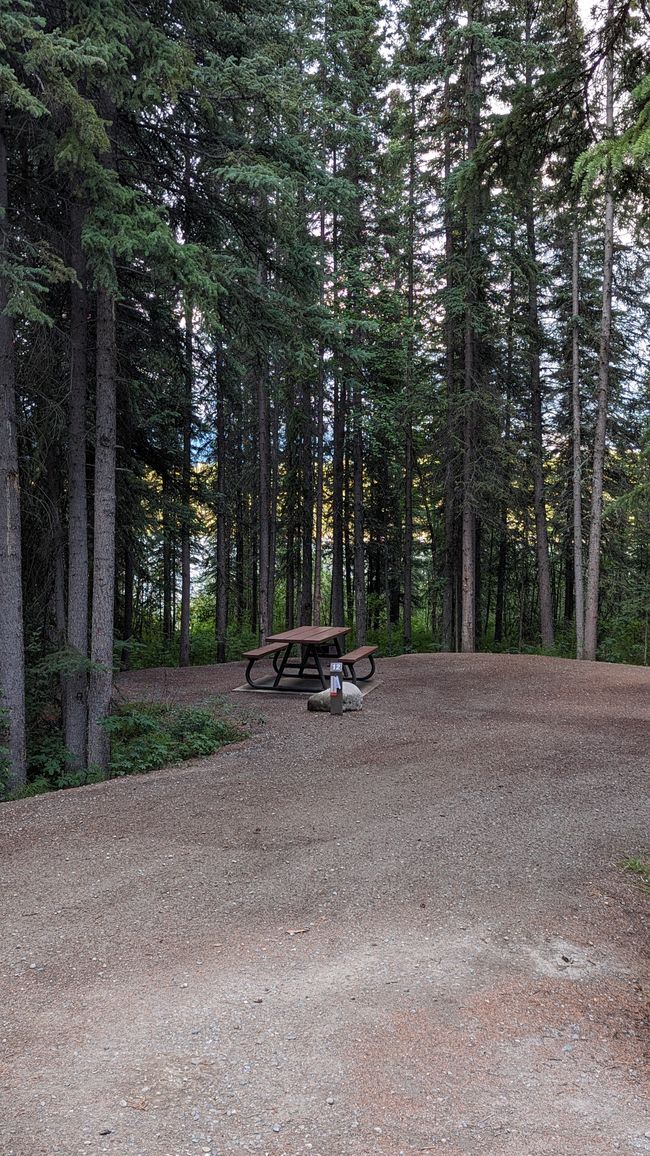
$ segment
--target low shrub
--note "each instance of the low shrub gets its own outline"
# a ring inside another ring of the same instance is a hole
[[[111,776],[119,776],[145,772],[195,757],[208,756],[225,744],[238,741],[245,736],[241,727],[231,720],[217,716],[214,710],[194,707],[185,708],[156,704],[130,703],[122,706],[108,719],[106,724],[112,736]]]
[[[246,732],[240,724],[224,716],[226,708],[219,701],[203,708],[144,703],[130,703],[122,705],[104,723],[111,734],[111,765],[109,777],[118,777],[150,771],[195,757],[209,756],[222,746],[246,738]],[[76,768],[59,734],[43,735],[31,745],[28,755],[28,782],[26,787],[14,792],[8,792],[8,763],[4,774],[2,739],[2,718],[0,714],[0,800],[15,799],[102,781],[105,775],[96,767]]]

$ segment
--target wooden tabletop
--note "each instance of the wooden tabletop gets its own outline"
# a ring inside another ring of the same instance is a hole
[[[317,627],[307,626],[302,626],[267,636],[266,642],[277,642],[315,644],[326,643],[349,632],[350,627],[332,626],[321,626]]]

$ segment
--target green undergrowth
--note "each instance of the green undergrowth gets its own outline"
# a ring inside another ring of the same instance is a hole
[[[646,858],[632,857],[628,857],[622,861],[621,865],[625,871],[636,876],[640,883],[643,890],[650,895],[650,859]]]
[[[42,736],[29,750],[27,787],[8,793],[0,777],[0,799],[13,799],[100,782],[105,779],[145,773],[194,758],[211,755],[223,746],[246,738],[248,732],[243,724],[230,716],[228,706],[217,699],[200,707],[182,707],[166,704],[134,702],[120,705],[105,723],[111,735],[111,762],[109,775],[105,776],[97,767],[75,768],[69,753],[57,735]]]
[[[153,770],[163,766],[211,754],[226,744],[238,741],[245,736],[241,726],[227,717],[218,717],[216,713],[205,708],[191,707],[183,708],[165,705],[135,703],[121,707],[107,722],[112,738],[112,754],[111,769],[113,777]]]

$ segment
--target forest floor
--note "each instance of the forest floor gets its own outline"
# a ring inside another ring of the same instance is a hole
[[[307,712],[304,697],[228,693],[243,680],[243,666],[140,672],[120,678],[122,696],[192,703],[223,692],[237,713],[249,715],[252,739],[182,767],[4,805],[0,810],[2,861],[0,1148],[3,1156],[268,1154],[274,1156],[397,1156],[401,1153],[597,1156],[602,1153],[650,1153],[650,899],[620,867],[621,858],[649,851],[650,670],[520,656],[430,655],[378,660],[378,686],[364,698],[363,712],[338,718]]]

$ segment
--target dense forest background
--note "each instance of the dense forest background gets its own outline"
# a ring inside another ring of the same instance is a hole
[[[352,624],[358,641],[379,641],[383,651],[500,648],[648,663],[650,601],[650,217],[650,17],[644,2],[612,0],[583,21],[574,0],[394,0],[92,0],[0,0],[0,421],[0,674],[8,781],[19,786],[46,739],[70,765],[109,767],[112,665],[224,662],[276,627],[321,621]]]

